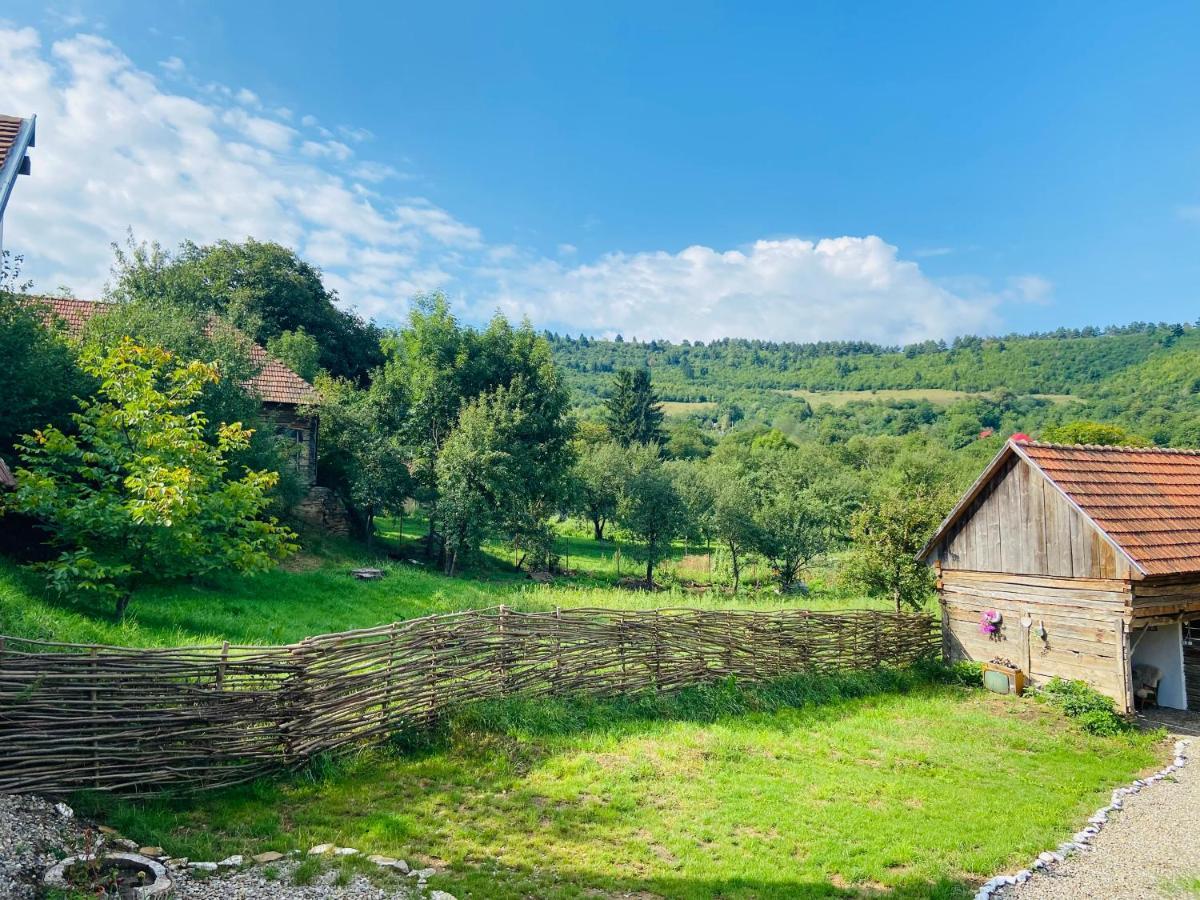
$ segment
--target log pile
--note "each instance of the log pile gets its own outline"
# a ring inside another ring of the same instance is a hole
[[[927,615],[870,611],[823,612],[666,609],[645,611],[593,609],[517,612],[503,606],[405,621],[379,627],[313,637],[292,645],[137,649],[0,638],[0,791],[62,794],[81,789],[147,793],[228,786],[303,764],[309,758],[377,740],[398,729],[425,726],[456,706],[478,700],[575,694],[608,695],[646,690],[669,691],[729,676],[752,682],[800,672],[825,672],[908,666],[937,652],[933,622]]]

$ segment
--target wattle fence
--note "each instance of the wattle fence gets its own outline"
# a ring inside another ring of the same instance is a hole
[[[53,643],[0,637],[0,791],[60,794],[83,789],[148,793],[231,785],[300,765],[313,756],[379,740],[398,729],[424,726],[457,705],[484,699],[580,694],[609,695],[652,689],[667,691],[731,676],[753,682],[799,672],[826,672],[907,666],[937,653],[934,623],[927,615],[870,611],[823,612],[668,609],[646,611],[579,609],[529,613],[501,607],[421,618],[373,628],[315,637],[284,647],[233,646],[147,649]]]

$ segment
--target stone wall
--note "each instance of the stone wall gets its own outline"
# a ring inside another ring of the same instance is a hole
[[[293,513],[302,521],[319,528],[329,534],[348,536],[352,530],[349,512],[337,494],[329,488],[321,486],[312,486],[306,495],[293,509]]]

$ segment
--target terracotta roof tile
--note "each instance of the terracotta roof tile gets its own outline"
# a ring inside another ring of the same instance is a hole
[[[247,388],[265,402],[294,405],[311,402],[315,395],[313,387],[257,343],[252,343],[250,350],[251,361],[260,371],[245,384]],[[30,300],[44,306],[50,318],[61,322],[69,335],[78,336],[90,318],[111,308],[112,304],[103,302],[45,297],[37,297]],[[211,331],[211,323],[207,330]]]
[[[0,168],[3,168],[6,160],[16,142],[24,122],[22,118],[0,114]]]
[[[1128,554],[1147,575],[1167,575],[1200,572],[1200,451],[1030,443],[1015,444],[1017,450],[1035,465]]]

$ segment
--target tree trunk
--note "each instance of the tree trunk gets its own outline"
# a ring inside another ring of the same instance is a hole
[[[648,555],[646,567],[646,585],[648,589],[652,589],[654,585],[653,578],[653,573],[654,563],[652,555]]]
[[[118,595],[116,603],[116,615],[118,622],[123,622],[126,611],[131,599],[131,592],[125,591]]]
[[[604,522],[602,518],[598,517],[594,517],[592,520],[593,528],[593,536],[594,540],[599,541],[603,540],[603,536]]]
[[[365,530],[366,548],[369,554],[374,551],[374,540],[375,536],[373,507],[368,507],[365,513]]]
[[[734,545],[730,544],[729,546],[731,557],[731,561],[733,577],[733,593],[736,597],[739,589],[740,579],[740,568],[738,554]]]
[[[426,540],[426,557],[432,560],[435,556],[434,550],[435,538],[435,511],[431,508],[428,522],[429,524]]]

